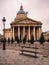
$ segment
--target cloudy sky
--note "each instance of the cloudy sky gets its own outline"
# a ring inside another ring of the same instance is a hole
[[[0,32],[2,35],[3,31],[2,33],[3,27],[2,19],[4,15],[6,18],[6,28],[9,28],[10,27],[10,23],[13,21],[16,16],[16,15],[20,8],[21,2],[23,6],[23,7],[26,12],[28,12],[28,17],[38,21],[41,21],[43,23],[42,28],[43,31],[48,31],[49,29],[49,0],[0,0]]]

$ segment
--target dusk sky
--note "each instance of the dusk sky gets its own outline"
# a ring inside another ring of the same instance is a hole
[[[28,17],[38,21],[41,21],[43,23],[42,27],[42,31],[49,31],[49,0],[0,0],[0,34],[3,34],[2,29],[3,31],[3,27],[2,18],[5,17],[6,17],[6,28],[10,28],[10,24],[14,19],[16,16],[18,11],[19,11],[21,4],[22,3],[24,11],[28,12],[28,16],[27,14]]]

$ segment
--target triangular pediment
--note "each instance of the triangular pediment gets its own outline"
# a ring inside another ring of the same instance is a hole
[[[30,23],[28,24],[32,23],[36,23],[35,22],[28,20],[22,20],[24,21],[20,21],[16,23],[26,23],[24,24]]]
[[[21,20],[18,22],[16,23],[20,24],[22,23],[25,24],[40,24],[42,23],[37,21],[27,18],[23,20]]]
[[[31,19],[29,18],[25,18],[27,19],[23,19],[18,21],[13,22],[13,24],[34,24],[37,25],[35,24],[39,25],[40,24],[41,26],[42,23]]]

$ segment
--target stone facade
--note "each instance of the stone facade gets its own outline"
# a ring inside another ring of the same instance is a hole
[[[5,29],[5,35],[6,39],[10,38],[11,40],[11,29]],[[4,34],[4,31],[3,32]]]
[[[14,40],[16,37],[19,37],[19,39],[23,39],[25,35],[27,36],[27,40],[30,39],[31,35],[35,36],[34,37],[34,40],[38,40],[39,39],[42,32],[42,28],[40,27],[42,27],[42,23],[40,21],[36,21],[27,17],[27,13],[23,10],[23,6],[21,4],[20,9],[17,14],[13,22],[11,22],[10,26],[11,24],[11,28],[9,29],[5,29],[5,35],[6,39],[10,38],[11,40],[12,36]]]
[[[47,32],[43,32],[43,33],[45,40],[48,40],[49,38],[49,31],[45,31]]]
[[[0,38],[1,40],[4,36],[0,34]]]

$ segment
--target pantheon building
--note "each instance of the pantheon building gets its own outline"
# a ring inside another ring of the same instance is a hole
[[[11,40],[12,36],[14,40],[16,37],[17,37],[22,40],[26,34],[26,36],[28,41],[31,37],[32,34],[34,36],[34,40],[38,40],[39,39],[42,32],[42,28],[40,27],[42,27],[42,23],[39,21],[34,20],[30,18],[27,16],[27,11],[26,13],[23,9],[23,6],[21,4],[20,9],[17,14],[14,20],[15,21],[12,21],[10,25],[11,25],[11,28],[7,29],[5,29],[5,35],[6,39],[10,38]]]

